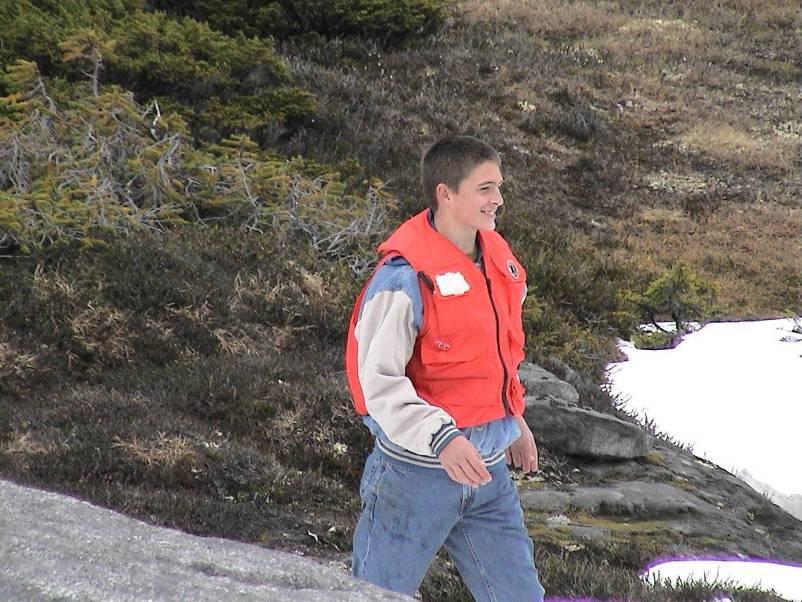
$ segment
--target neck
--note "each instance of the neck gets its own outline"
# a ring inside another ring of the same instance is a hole
[[[441,210],[434,213],[434,221],[435,229],[463,252],[468,255],[474,260],[476,256],[476,245],[477,231],[461,228],[448,219],[446,215]]]

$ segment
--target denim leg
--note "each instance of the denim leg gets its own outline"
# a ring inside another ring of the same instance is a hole
[[[451,481],[442,469],[413,466],[393,459],[375,449],[367,460],[360,490],[362,501],[362,512],[354,533],[352,567],[354,576],[384,588],[414,596],[421,583],[431,562],[458,519],[461,494],[461,486]]]
[[[502,463],[491,469],[492,480],[489,484],[477,489],[465,488],[463,500],[462,518],[449,535],[445,544],[449,554],[475,599],[479,602],[543,602],[544,591],[534,564],[533,544],[525,527],[523,514],[516,487],[510,478],[507,466]]]

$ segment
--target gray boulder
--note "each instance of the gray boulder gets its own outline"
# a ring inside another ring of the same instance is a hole
[[[639,427],[610,415],[577,406],[579,395],[573,386],[540,367],[530,363],[522,363],[519,372],[519,378],[527,388],[525,418],[538,442],[549,448],[571,455],[612,459],[631,459],[644,456],[651,448],[651,436]]]
[[[614,459],[631,459],[644,456],[651,448],[651,436],[638,426],[619,419],[613,416],[585,408],[566,406],[550,401],[541,401],[526,397],[525,418],[538,442],[548,448],[554,449],[570,455]]]
[[[153,526],[66,496],[27,488],[0,479],[0,600],[109,600],[282,601],[344,601],[407,600],[411,598],[386,591],[356,580],[341,570],[294,555],[225,539],[198,537],[174,530]]]
[[[579,394],[574,386],[558,378],[550,372],[533,363],[524,362],[520,365],[518,374],[520,380],[525,386],[527,390],[527,396],[542,401],[550,400],[563,405],[576,405],[579,401]]]

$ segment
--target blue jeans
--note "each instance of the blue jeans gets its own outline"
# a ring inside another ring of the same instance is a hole
[[[360,487],[362,513],[354,532],[352,567],[354,576],[393,591],[414,595],[436,553],[444,545],[476,601],[509,602],[542,602],[544,593],[534,564],[533,545],[525,527],[518,494],[504,461],[489,468],[492,481],[476,489],[456,483],[440,468],[420,467],[392,458],[375,448],[367,459]]]

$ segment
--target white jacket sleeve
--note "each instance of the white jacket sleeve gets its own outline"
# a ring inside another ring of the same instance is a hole
[[[432,456],[432,438],[447,424],[455,424],[454,420],[445,410],[431,405],[417,395],[413,385],[406,375],[406,366],[412,355],[417,334],[411,298],[402,290],[386,290],[377,293],[365,302],[355,329],[358,352],[358,374],[368,412],[391,442],[417,454]]]

